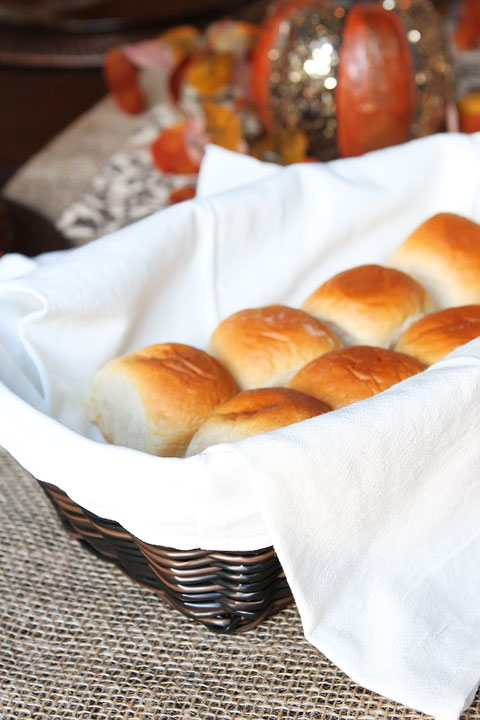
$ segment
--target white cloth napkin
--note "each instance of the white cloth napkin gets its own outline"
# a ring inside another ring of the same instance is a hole
[[[426,371],[371,399],[303,423],[234,444],[216,446],[188,460],[154,458],[135,451],[103,445],[83,414],[82,403],[94,371],[111,356],[152,342],[183,341],[203,347],[219,319],[240,308],[280,301],[297,307],[312,290],[333,273],[360,263],[382,262],[417,224],[435,212],[449,210],[480,220],[480,138],[451,135],[430,138],[356,159],[279,169],[211,147],[200,175],[201,198],[169,209],[84,248],[45,258],[23,275],[15,260],[1,260],[0,266],[0,396],[0,441],[34,476],[58,485],[79,503],[102,516],[115,519],[145,541],[182,548],[256,549],[274,543],[300,610],[307,638],[361,685],[443,720],[453,720],[472,699],[480,678],[480,340],[473,341]]]

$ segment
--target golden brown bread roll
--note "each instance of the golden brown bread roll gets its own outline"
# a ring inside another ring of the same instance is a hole
[[[202,424],[190,442],[186,455],[190,456],[201,452],[206,448],[214,444],[239,440],[305,420],[328,411],[331,409],[328,405],[306,394],[285,388],[274,387],[250,390],[241,392],[217,408],[211,417]]]
[[[438,308],[442,308],[471,304],[480,302],[480,225],[464,217],[450,213],[441,213],[432,217],[418,227],[399,247],[390,260],[389,264],[409,274],[425,286]]]
[[[360,266],[341,272],[328,280],[309,296],[302,306],[303,310],[328,323],[347,345],[372,345],[385,348],[393,344],[408,323],[413,322],[426,313],[434,310],[433,302],[424,288],[412,278],[400,271],[372,264]]]
[[[238,390],[235,382],[227,370],[216,360],[204,352],[188,345],[168,343],[154,345],[110,361],[95,375],[86,404],[87,415],[91,421],[97,424],[108,442],[144,451],[155,455],[181,457],[196,430],[218,405],[234,395]]]
[[[336,409],[372,396],[407,378],[425,369],[425,365],[417,360],[402,353],[369,346],[353,346],[329,353],[314,360],[303,368],[289,383],[289,387],[312,395]]]
[[[406,331],[400,338],[396,346],[396,350],[406,353],[429,365],[440,360],[446,355],[458,347],[480,336],[480,305],[470,305],[451,308],[425,316]]]
[[[302,311],[281,305],[273,305],[265,307],[243,310],[232,315],[221,322],[213,333],[208,350],[226,366],[242,389],[248,389],[264,386],[285,385],[298,369],[314,358],[342,346],[341,340],[321,322]]]

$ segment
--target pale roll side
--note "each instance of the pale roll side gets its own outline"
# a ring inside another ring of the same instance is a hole
[[[187,345],[170,343],[151,346],[110,361],[95,375],[86,404],[86,411],[90,420],[98,425],[108,442],[132,448],[156,455],[181,457],[195,431],[217,406],[235,394],[238,390],[235,382],[229,373],[218,361],[202,351]]]

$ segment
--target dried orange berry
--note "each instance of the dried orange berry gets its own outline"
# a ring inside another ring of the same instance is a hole
[[[187,57],[180,63],[179,63],[170,76],[168,83],[170,93],[174,102],[177,103],[180,98],[181,88],[184,81],[185,74],[193,59]]]
[[[116,48],[107,51],[104,61],[104,75],[107,86],[115,102],[120,109],[130,114],[138,114],[144,111],[146,104],[145,96],[141,87],[138,82],[138,71],[129,61],[120,49]]]
[[[174,189],[170,192],[170,203],[175,204],[190,199],[194,198],[196,194],[196,187],[193,185],[189,185]]]
[[[223,105],[210,102],[206,102],[203,107],[204,107],[206,122],[206,131],[210,138],[211,142],[231,150],[238,151],[244,141],[242,128],[240,119],[233,110]]]
[[[250,23],[246,22],[228,19],[224,19],[213,23],[206,29],[206,39],[209,46],[217,53],[231,53],[238,58],[244,58],[250,53],[257,39],[259,32],[259,27]]]
[[[179,25],[167,30],[159,36],[160,42],[166,43],[172,52],[175,65],[181,62],[187,57],[191,55],[199,49],[202,41],[202,37],[200,31],[192,25]]]
[[[120,109],[129,114],[133,115],[142,113],[146,108],[146,103],[144,93],[137,83],[112,93],[112,98]]]
[[[275,127],[272,132],[267,133],[253,143],[250,148],[251,154],[260,159],[268,161],[276,162],[280,164],[289,164],[299,162],[304,162],[307,160],[308,140],[305,132],[299,129],[289,130],[279,127]]]
[[[300,129],[289,130],[281,128],[277,130],[277,144],[280,155],[284,158],[287,164],[304,161],[308,150],[308,138],[304,131]]]
[[[480,92],[476,91],[468,94],[464,96],[457,102],[457,106],[459,119],[459,127],[461,132],[471,133],[480,131]]]
[[[480,8],[477,0],[464,0],[460,12],[460,18],[454,33],[454,37],[457,47],[461,50],[471,50],[477,47],[480,43]]]
[[[190,150],[187,140],[187,122],[183,121],[175,125],[162,131],[154,142],[151,148],[154,162],[157,168],[165,172],[174,173],[187,173],[185,174],[198,173],[200,162]]]
[[[213,97],[224,89],[232,81],[233,73],[233,55],[229,53],[218,53],[210,52],[204,55],[199,56],[187,69],[185,75],[185,80],[196,89],[205,97]]]
[[[104,58],[104,74],[109,90],[114,91],[124,87],[129,86],[133,83],[136,82],[138,71],[129,61],[118,47],[108,50]]]

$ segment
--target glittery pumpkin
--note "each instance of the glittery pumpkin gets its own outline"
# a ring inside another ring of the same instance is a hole
[[[358,0],[281,0],[270,5],[262,27],[253,62],[253,93],[261,120],[271,130],[276,124],[288,129],[299,128],[308,133],[309,153],[320,159],[355,155],[435,132],[442,127],[446,105],[452,95],[452,75],[440,17],[429,0],[373,0],[369,2]]]

